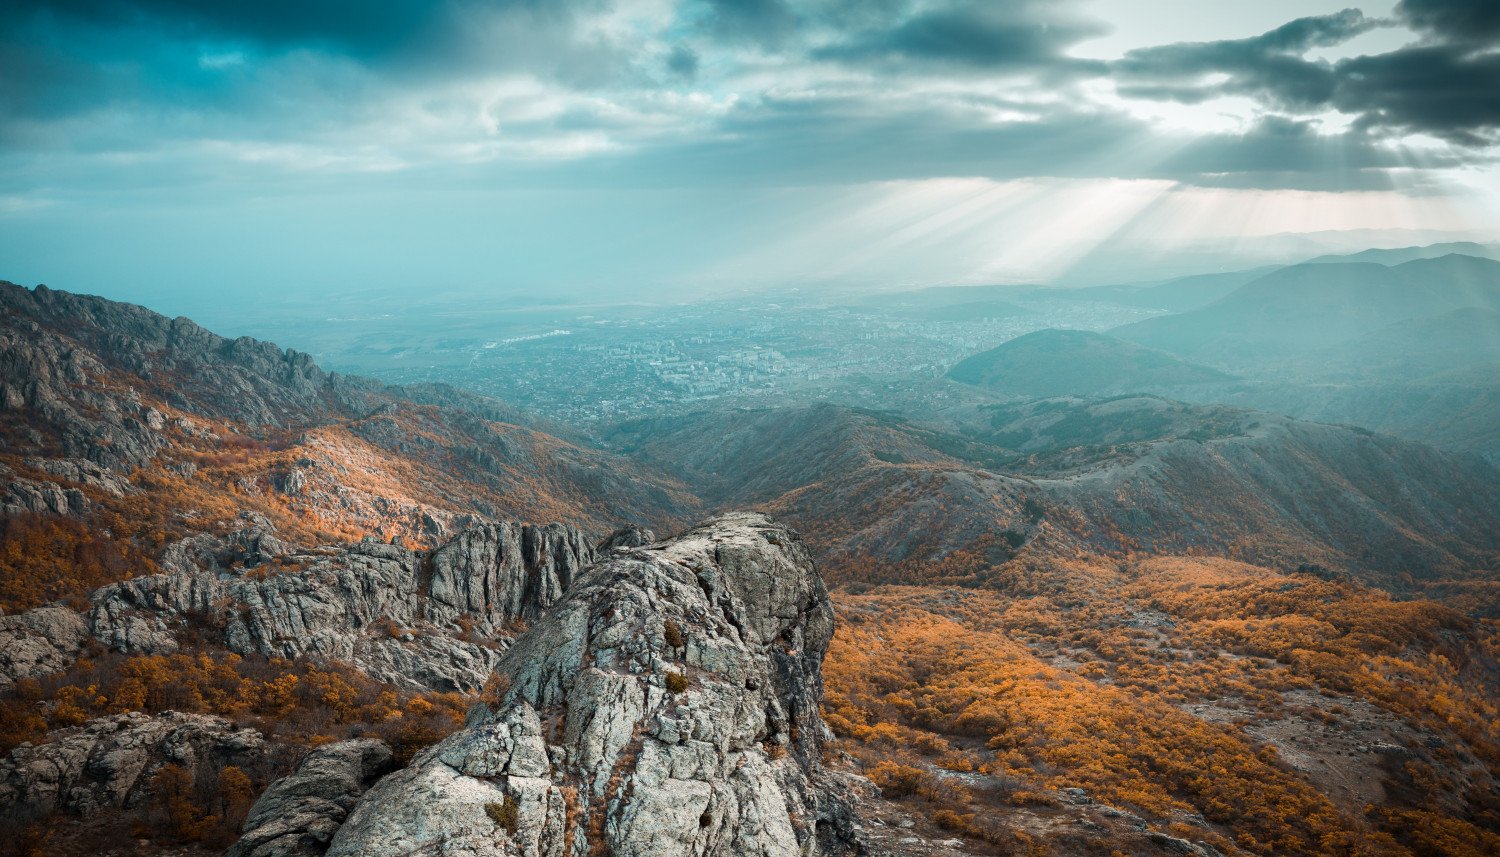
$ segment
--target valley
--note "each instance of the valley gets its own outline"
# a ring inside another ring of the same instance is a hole
[[[384,351],[362,336],[333,347],[316,325],[302,332],[380,379],[328,371],[312,356],[103,299],[3,286],[0,614],[0,814],[12,853],[369,854],[431,845],[410,819],[438,790],[440,838],[479,853],[497,830],[541,854],[585,839],[650,850],[657,834],[630,819],[678,805],[696,807],[673,822],[693,841],[748,835],[744,803],[772,788],[803,796],[770,841],[819,842],[820,853],[1325,855],[1494,854],[1500,847],[1500,474],[1494,462],[1488,303],[1500,287],[1488,261],[1439,256],[1416,271],[1455,270],[1461,287],[1428,286],[1345,321],[1341,341],[1310,349],[1282,319],[1319,271],[1339,290],[1363,289],[1368,265],[1415,277],[1406,266],[1322,261],[1295,271],[1102,290],[1081,300],[1029,287],[929,289],[815,308],[800,297],[757,311],[733,300],[668,315],[642,308],[588,329],[547,309],[508,331],[471,321],[425,346],[392,327]],[[786,587],[813,587],[795,625],[751,634]],[[281,804],[298,789],[342,789],[335,804]],[[571,657],[622,664],[571,680]],[[747,703],[770,719],[745,723],[721,712]],[[1189,308],[1193,284],[1224,294]],[[703,746],[682,757],[688,721]],[[1158,308],[1130,306],[1165,288]]]

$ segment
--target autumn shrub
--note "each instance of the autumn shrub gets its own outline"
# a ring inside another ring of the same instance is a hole
[[[982,819],[1053,802],[1056,788],[1081,786],[1098,799],[1171,824],[1175,811],[1199,812],[1251,853],[1289,855],[1405,854],[1400,842],[1442,841],[1448,835],[1478,836],[1482,817],[1460,820],[1433,807],[1417,810],[1445,820],[1452,834],[1429,825],[1399,832],[1394,817],[1375,816],[1382,831],[1342,811],[1246,731],[1262,717],[1287,717],[1287,692],[1324,690],[1377,705],[1420,729],[1448,734],[1493,771],[1498,722],[1483,688],[1459,680],[1459,663],[1492,663],[1495,635],[1434,604],[1400,603],[1345,583],[1295,579],[1235,564],[1187,560],[1139,577],[1131,568],[1063,568],[1054,593],[1016,597],[958,589],[888,588],[860,596],[838,595],[842,622],[825,663],[824,717],[843,746],[881,787],[906,796],[920,791],[912,772],[951,760],[933,748],[980,746],[957,757],[998,787],[976,790],[971,805],[939,793],[947,824],[957,831],[963,818],[977,817],[960,835],[990,841]],[[1426,806],[1430,795],[1464,793],[1457,755],[1451,771],[1433,766],[1403,775],[1414,784],[1404,791],[1387,782],[1387,800]],[[1229,697],[1253,712],[1234,722],[1214,722],[1185,711],[1184,703]],[[1166,617],[1146,625],[1138,620],[1144,610]],[[1247,655],[1224,654],[1232,644],[1245,647]],[[1317,711],[1296,714],[1317,721]]]
[[[351,668],[306,661],[246,656],[209,649],[164,655],[128,655],[110,652],[80,659],[69,671],[40,679],[23,680],[0,695],[0,753],[24,741],[38,742],[48,730],[78,725],[94,717],[130,711],[153,713],[169,710],[215,714],[249,723],[264,733],[288,741],[308,744],[331,737],[370,734],[386,739],[408,757],[461,726],[470,700],[456,693],[402,691],[371,679]]]
[[[892,799],[897,799],[914,795],[928,796],[936,793],[938,784],[934,775],[920,768],[889,761],[883,761],[866,770],[866,775],[880,789],[883,796]]]
[[[484,807],[486,814],[497,827],[505,831],[509,835],[515,835],[519,824],[519,804],[513,797],[507,794],[504,797],[502,802],[494,802],[486,803]]]
[[[663,622],[663,638],[669,648],[674,649],[679,649],[684,645],[685,641],[680,625],[676,622],[670,619]]]
[[[667,690],[674,694],[679,694],[685,692],[689,686],[689,680],[684,674],[676,672],[668,672],[665,677],[665,685]]]

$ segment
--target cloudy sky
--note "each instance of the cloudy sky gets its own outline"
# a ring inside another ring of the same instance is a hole
[[[1500,238],[1500,2],[1407,0],[1354,7],[1317,0],[989,0],[383,0],[51,0],[13,0],[0,7],[0,278],[153,302],[168,312],[300,294],[412,288],[507,294],[675,295],[737,287],[1109,279],[1148,274],[1151,264],[1231,265],[1259,254],[1448,237]]]

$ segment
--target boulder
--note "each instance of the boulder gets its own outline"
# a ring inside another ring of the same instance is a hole
[[[242,838],[226,852],[225,857],[315,857],[326,852],[329,842],[358,798],[394,765],[393,751],[384,742],[373,739],[355,739],[327,745],[311,752],[291,774],[273,783],[252,806],[244,822]]]

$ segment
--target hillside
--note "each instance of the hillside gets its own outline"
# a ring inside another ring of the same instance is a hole
[[[1143,320],[1110,331],[1117,337],[1218,366],[1260,365],[1309,356],[1310,352],[1370,334],[1389,326],[1448,313],[1461,308],[1500,310],[1500,262],[1450,254],[1436,259],[1419,259],[1392,267],[1371,263],[1306,264],[1280,269],[1241,287],[1220,300],[1193,311]]]
[[[804,529],[839,580],[984,580],[994,567],[1019,551],[1050,555],[1206,552],[1284,567],[1313,564],[1355,572],[1365,579],[1397,586],[1401,579],[1462,579],[1500,565],[1500,474],[1483,463],[1366,432],[1223,407],[1193,406],[1147,396],[1100,401],[1058,399],[1019,405],[978,407],[947,430],[913,424],[890,416],[827,406],[714,413],[623,426],[612,439],[626,452],[703,487],[711,503],[758,505]],[[798,437],[797,452],[765,458],[753,451],[776,448],[781,436]]]
[[[1445,375],[1474,367],[1488,367],[1492,378],[1500,360],[1500,310],[1475,307],[1466,307],[1431,317],[1404,321],[1347,341],[1318,350],[1309,356],[1308,362],[1319,367],[1318,374],[1331,379],[1379,380],[1384,383],[1410,381]]]
[[[1225,373],[1192,364],[1163,352],[1088,331],[1048,329],[1027,334],[960,361],[946,374],[950,379],[1018,398],[1110,395],[1124,392],[1154,390],[1198,383],[1223,382],[1233,379]]]
[[[224,340],[185,319],[169,319],[139,307],[44,288],[0,284],[0,399],[6,414],[0,433],[0,490],[11,518],[4,524],[8,542],[62,540],[101,559],[89,565],[95,587],[133,563],[149,566],[169,540],[204,531],[226,533],[239,527],[245,514],[263,515],[284,537],[308,545],[368,536],[430,546],[479,520],[567,521],[599,536],[626,522],[669,527],[698,509],[698,501],[681,486],[619,458],[522,426],[495,420],[505,406],[429,387],[414,397],[370,380],[322,372],[308,356],[253,339]],[[0,579],[0,606],[25,606],[72,593],[55,568],[13,558]],[[475,402],[473,409],[425,401]]]
[[[704,852],[949,857],[970,854],[1477,856],[1496,850],[1500,645],[1490,616],[1500,614],[1500,476],[1491,465],[1368,432],[1144,395],[991,403],[983,395],[956,399],[929,424],[837,405],[715,410],[617,425],[610,453],[560,439],[502,403],[439,386],[405,390],[322,372],[306,356],[93,298],[7,287],[0,339],[0,400],[5,407],[0,553],[0,853],[265,857],[454,850],[483,857],[609,849],[650,854],[668,839]],[[743,505],[773,512],[802,534],[754,514],[728,513],[668,540],[634,527],[599,538],[614,520],[675,524],[698,508]],[[1112,353],[1160,360],[1156,352],[1098,337]]]

